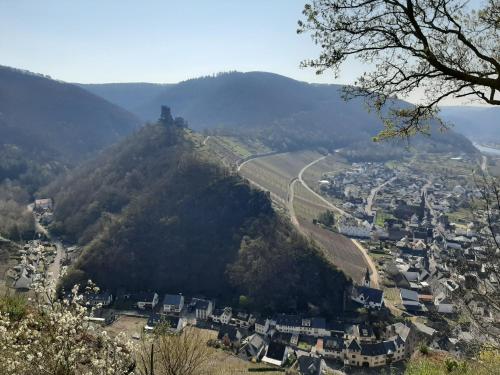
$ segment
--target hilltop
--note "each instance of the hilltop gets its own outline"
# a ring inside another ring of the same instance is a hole
[[[0,235],[14,239],[33,237],[33,218],[26,208],[36,191],[72,166],[87,158],[131,132],[139,126],[140,120],[130,113],[76,86],[51,79],[47,76],[0,66]]]
[[[3,144],[13,144],[33,154],[66,162],[76,162],[113,143],[139,126],[140,120],[129,112],[75,85],[54,80],[42,75],[0,66],[0,138]]]
[[[288,221],[274,212],[268,194],[253,189],[238,176],[221,167],[202,144],[202,137],[172,120],[145,127],[93,160],[76,169],[63,181],[58,181],[46,192],[55,199],[55,222],[51,229],[55,233],[77,242],[85,248],[66,280],[67,284],[91,278],[104,288],[111,289],[173,291],[179,290],[189,294],[205,295],[234,303],[243,294],[257,309],[267,311],[304,311],[312,304],[331,314],[339,311],[346,282],[344,275],[327,262],[316,247],[296,232]]]
[[[375,145],[371,140],[382,128],[382,123],[375,113],[368,112],[365,103],[359,99],[347,101],[342,100],[342,85],[312,84],[291,79],[277,74],[262,72],[232,72],[193,79],[163,87],[160,91],[157,86],[149,88],[148,100],[141,104],[139,99],[134,100],[134,105],[126,108],[145,120],[153,119],[157,109],[162,103],[167,103],[176,109],[181,116],[188,118],[193,129],[245,138],[257,138],[274,150],[286,151],[322,147],[330,150],[346,147],[352,148],[362,153],[370,152],[381,155],[389,153],[398,157],[406,153],[406,143]],[[412,142],[420,151],[437,152],[458,150],[471,153],[476,151],[466,138],[452,131],[443,134],[439,132],[436,125],[431,137],[415,137]],[[131,91],[128,85],[113,86],[105,85],[82,86],[109,100],[115,100],[117,90],[122,89],[124,94]],[[111,89],[115,90],[113,96],[107,92]],[[148,87],[142,86],[141,95]],[[125,105],[124,100],[119,103]]]

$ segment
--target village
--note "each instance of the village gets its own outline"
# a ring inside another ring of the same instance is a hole
[[[470,342],[485,342],[484,329],[497,330],[500,315],[481,298],[480,293],[497,290],[499,282],[494,264],[490,256],[495,249],[493,233],[498,233],[499,213],[494,211],[489,212],[480,204],[483,194],[480,186],[465,174],[446,174],[445,167],[437,173],[429,167],[423,172],[409,163],[395,170],[381,163],[353,163],[352,168],[343,172],[324,175],[318,183],[318,189],[323,195],[339,201],[343,208],[353,216],[340,216],[333,229],[349,237],[360,239],[376,263],[380,286],[379,292],[384,294],[384,300],[394,313],[428,325],[439,338],[431,344],[434,348],[457,353],[465,352]],[[451,158],[454,163],[469,162],[461,157]],[[457,298],[457,293],[466,298]]]
[[[474,290],[480,282],[490,288],[499,288],[494,271],[488,264],[487,248],[488,234],[484,212],[479,211],[473,216],[457,216],[456,212],[464,212],[468,199],[481,197],[479,189],[472,184],[458,184],[431,174],[424,176],[414,173],[410,168],[395,170],[380,163],[355,163],[349,171],[324,175],[318,183],[318,190],[341,206],[348,214],[337,218],[333,230],[360,241],[376,264],[379,283],[374,288],[369,268],[362,280],[356,280],[344,297],[345,315],[329,319],[319,316],[302,316],[281,313],[267,316],[236,306],[219,305],[209,296],[188,296],[179,291],[163,294],[158,291],[131,292],[119,291],[114,295],[109,291],[85,294],[83,302],[89,309],[89,322],[108,330],[118,330],[127,318],[135,322],[129,334],[132,339],[140,340],[160,325],[174,334],[180,334],[187,326],[215,332],[207,345],[230,354],[239,360],[280,368],[296,368],[300,374],[322,374],[326,369],[343,371],[387,366],[395,368],[415,352],[431,349],[465,355],[471,342],[486,340],[479,326],[463,314],[453,292],[459,290]],[[39,238],[28,241],[20,252],[19,263],[7,271],[13,288],[20,291],[29,291],[34,283],[44,277],[58,278],[62,269],[76,259],[79,250],[77,246],[64,245],[56,239],[50,239],[44,228],[52,220],[52,199],[39,199],[33,205],[33,212],[40,228]],[[494,329],[500,318],[484,301],[474,298],[472,292],[466,306],[474,316]]]

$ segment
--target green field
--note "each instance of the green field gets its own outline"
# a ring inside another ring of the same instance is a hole
[[[377,211],[375,224],[380,227],[384,227],[384,224],[386,220],[394,218],[394,216],[390,214],[380,210],[378,211]]]

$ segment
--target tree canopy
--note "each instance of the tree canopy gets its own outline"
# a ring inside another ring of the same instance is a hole
[[[299,21],[298,33],[309,32],[313,40],[322,50],[318,58],[304,61],[302,65],[316,68],[319,74],[331,68],[337,75],[341,66],[350,56],[374,67],[358,78],[354,85],[345,89],[345,98],[362,97],[384,118],[385,128],[379,135],[380,139],[398,136],[407,137],[417,133],[425,133],[429,131],[431,123],[437,112],[437,105],[447,97],[464,98],[473,98],[492,105],[500,105],[500,0],[485,0],[480,9],[473,9],[466,0],[314,0],[303,8],[304,20]],[[424,99],[420,104],[413,106],[396,105],[393,99],[399,96],[406,96],[416,90],[424,92]]]

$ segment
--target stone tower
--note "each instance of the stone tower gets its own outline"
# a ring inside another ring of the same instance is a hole
[[[168,106],[162,105],[161,108],[161,115],[159,121],[161,123],[166,126],[170,126],[173,125],[174,121],[173,116],[172,118],[171,110]]]

